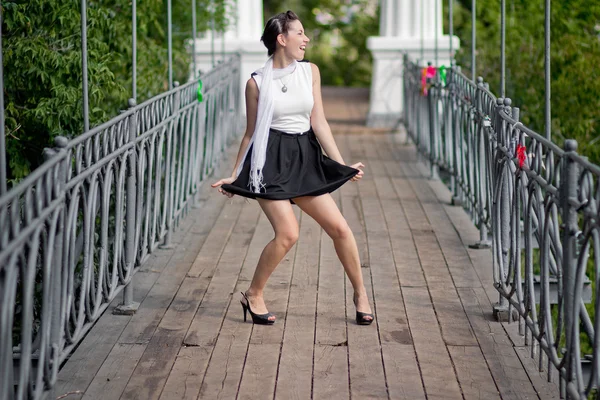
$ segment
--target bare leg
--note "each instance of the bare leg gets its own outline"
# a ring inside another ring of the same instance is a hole
[[[291,204],[288,200],[279,200],[281,201],[258,199],[259,204],[270,222],[274,230],[275,236],[265,247],[259,259],[250,287],[246,293],[248,297],[252,311],[258,314],[264,314],[268,312],[264,302],[263,292],[265,286],[269,277],[290,249],[297,241],[299,233],[298,223],[294,214]],[[274,320],[275,316],[268,318]]]
[[[371,313],[371,310],[363,280],[358,250],[354,236],[348,225],[331,196],[327,194],[320,196],[310,196],[297,198],[293,201],[317,222],[333,240],[336,252],[350,280],[353,287],[356,300],[356,308],[358,312]]]

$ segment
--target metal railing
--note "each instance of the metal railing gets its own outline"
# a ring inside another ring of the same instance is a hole
[[[0,399],[41,399],[54,385],[60,365],[124,287],[131,288],[134,273],[151,252],[162,243],[168,245],[174,228],[193,202],[199,187],[219,161],[228,143],[240,132],[242,115],[239,108],[240,57],[236,56],[199,78],[155,97],[140,105],[130,100],[130,108],[117,117],[72,140],[57,137],[55,149],[46,149],[44,164],[18,185],[0,198],[0,355]],[[199,79],[202,83],[203,102],[199,101]],[[132,302],[132,296],[124,296],[125,303]]]
[[[447,70],[444,83],[437,75],[423,86],[423,68],[404,57],[404,87],[405,121],[409,135],[430,164],[432,177],[436,177],[439,167],[450,179],[448,183],[457,203],[462,204],[480,230],[481,244],[488,243],[487,233],[491,231],[494,272],[494,284],[501,297],[495,311],[504,310],[509,319],[518,314],[520,331],[533,356],[539,358],[539,367],[547,369],[549,380],[558,370],[561,396],[571,399],[587,399],[600,381],[600,318],[595,318],[600,308],[597,280],[591,283],[587,276],[599,277],[600,259],[600,168],[576,153],[577,143],[568,139],[563,148],[519,123],[519,109],[511,106],[511,99],[496,98],[481,78],[475,83],[462,74],[457,66]],[[583,342],[591,348],[591,354],[583,354]]]

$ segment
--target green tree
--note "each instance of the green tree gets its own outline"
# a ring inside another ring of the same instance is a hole
[[[596,66],[600,64],[600,40],[599,35],[600,3],[581,0],[572,0],[564,2],[552,1],[551,30],[552,140],[561,145],[566,138],[575,138],[579,143],[579,151],[596,163],[600,163],[598,125],[600,118],[600,72]],[[544,1],[512,0],[507,2],[506,39],[506,94],[520,110],[523,123],[540,133],[544,132]],[[499,94],[500,76],[500,8],[498,0],[478,0],[477,5],[477,73],[487,81],[494,93]],[[467,0],[455,1],[455,20],[456,34],[461,38],[461,49],[457,56],[458,63],[463,66],[463,71],[469,76],[471,68],[471,2]]]
[[[81,37],[80,1],[72,0],[12,0],[0,2],[3,9],[3,34],[7,148],[9,167],[9,177],[13,182],[21,179],[41,163],[42,149],[51,144],[52,139],[58,135],[73,137],[83,132],[82,100]],[[90,122],[92,126],[107,121],[125,107],[131,94],[132,75],[131,0],[89,0],[88,5],[88,66],[90,105]],[[166,0],[138,0],[137,8],[138,38],[137,49],[138,103],[167,89],[167,39]],[[173,0],[173,44],[174,78],[181,81],[186,81],[191,60],[186,45],[186,39],[191,38],[191,1]],[[210,20],[214,18],[216,29],[222,30],[226,24],[224,0],[197,0],[199,32],[208,29]]]

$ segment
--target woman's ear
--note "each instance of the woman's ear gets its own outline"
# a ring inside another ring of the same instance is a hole
[[[285,39],[284,34],[279,34],[277,37],[277,42],[283,47],[287,46],[286,45],[286,43]]]

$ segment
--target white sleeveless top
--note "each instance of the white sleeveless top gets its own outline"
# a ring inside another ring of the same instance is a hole
[[[312,71],[310,63],[306,62],[298,62],[295,71],[288,75],[280,79],[273,81],[272,89],[274,104],[274,109],[271,128],[282,131],[286,133],[302,133],[310,130],[310,116],[314,103],[312,87]],[[254,75],[253,77],[260,89],[262,76]],[[284,84],[287,89],[286,93],[281,90]]]

